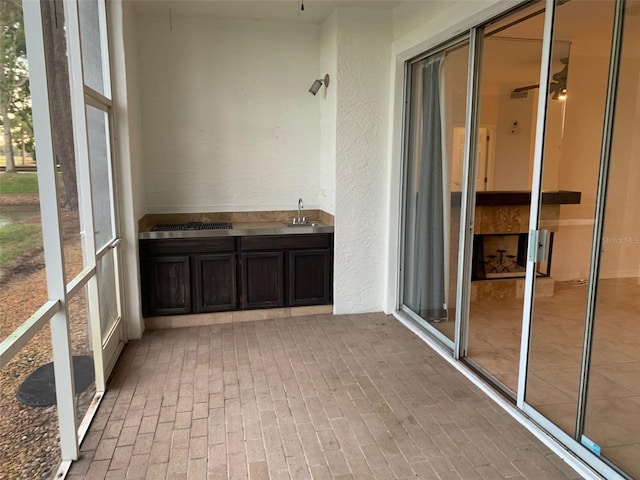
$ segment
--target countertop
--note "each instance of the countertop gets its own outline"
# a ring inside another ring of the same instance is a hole
[[[165,239],[240,236],[281,235],[311,234],[318,233],[334,233],[333,216],[321,210],[303,210],[302,214],[306,217],[308,224],[314,222],[316,226],[308,225],[288,226],[296,215],[298,211],[222,212],[196,213],[164,214],[147,214],[139,222],[139,239]],[[159,224],[176,224],[188,222],[232,222],[232,228],[219,230],[188,230],[166,231],[151,231],[153,226]]]

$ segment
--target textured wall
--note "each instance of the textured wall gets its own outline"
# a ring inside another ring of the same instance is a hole
[[[337,15],[335,11],[323,24],[321,28],[320,53],[320,68],[319,75],[324,76],[327,72],[330,76],[330,84],[327,89],[323,89],[318,94],[320,105],[321,127],[320,156],[320,177],[321,183],[320,202],[320,208],[335,215],[336,164],[336,126],[337,104],[337,25]]]
[[[113,108],[115,120],[114,132],[118,139],[116,146],[116,156],[118,163],[117,177],[120,204],[122,267],[123,282],[126,287],[123,317],[127,325],[126,332],[128,338],[141,338],[144,328],[139,293],[139,269],[137,239],[137,221],[144,213],[144,174],[142,162],[138,160],[142,157],[139,87],[136,65],[138,61],[137,54],[135,16],[130,2],[108,2],[108,17],[110,21],[110,38],[112,81],[114,103]]]
[[[334,311],[338,313],[377,311],[382,309],[384,293],[384,275],[386,243],[387,193],[387,139],[388,131],[390,62],[392,26],[392,12],[373,9],[339,8],[337,12],[337,107],[336,130],[336,205]]]
[[[146,202],[147,212],[258,210],[293,208],[301,196],[309,208],[320,204],[320,108],[318,99],[306,92],[319,73],[320,27],[316,25],[260,21],[222,21],[207,17],[174,17],[170,28],[168,16],[138,16],[138,37],[141,85]]]

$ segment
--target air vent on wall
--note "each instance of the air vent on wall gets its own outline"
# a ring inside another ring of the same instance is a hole
[[[528,98],[528,90],[517,91],[513,90],[512,90],[510,94],[510,99],[524,99]]]

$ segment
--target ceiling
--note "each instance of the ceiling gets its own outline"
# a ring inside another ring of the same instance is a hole
[[[302,23],[319,24],[323,23],[337,6],[392,9],[402,1],[374,0],[126,0],[133,4],[136,12],[144,14],[168,14],[170,9],[172,15],[183,16],[200,16],[204,15],[225,19],[264,20],[281,21],[293,21]],[[304,12],[299,8],[304,3]]]

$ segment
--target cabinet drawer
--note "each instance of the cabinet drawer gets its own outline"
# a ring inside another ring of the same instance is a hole
[[[301,249],[313,249],[332,248],[332,234],[293,234],[291,235],[267,236],[262,236],[242,237],[240,241],[240,249],[243,251]]]
[[[235,251],[235,237],[218,237],[214,238],[188,238],[172,239],[140,240],[140,250],[150,255],[169,255],[178,254],[201,253],[231,252]]]

